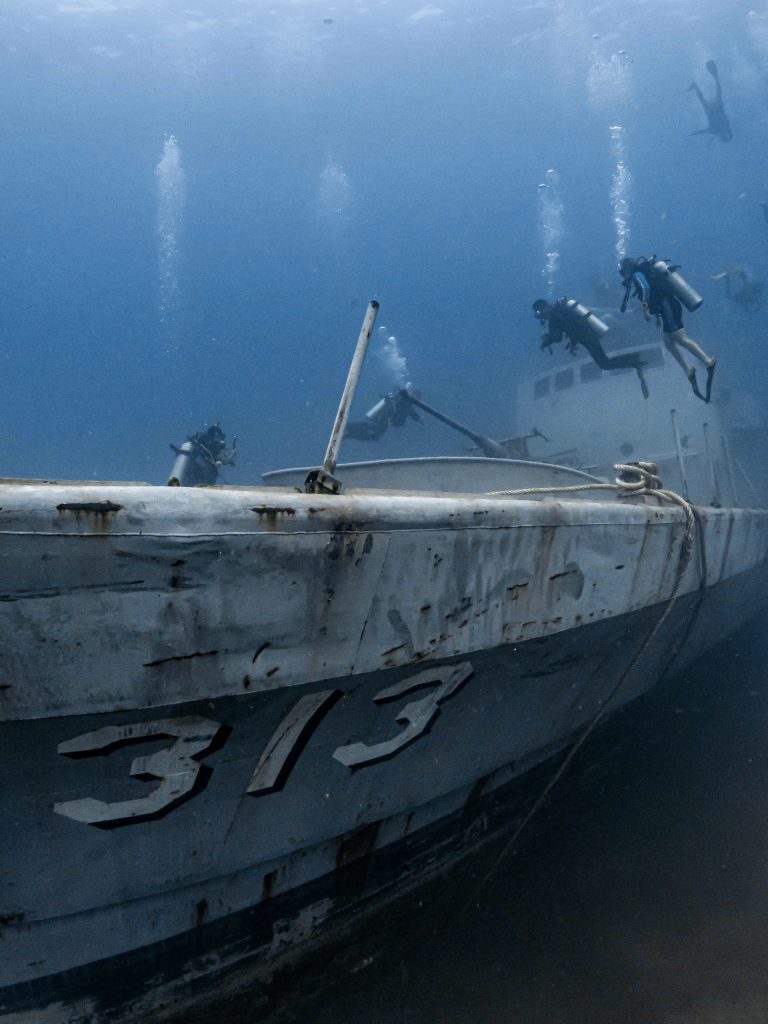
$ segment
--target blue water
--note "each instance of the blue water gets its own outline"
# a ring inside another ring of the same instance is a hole
[[[543,364],[530,304],[540,293],[570,294],[590,303],[616,283],[616,255],[622,248],[673,257],[707,300],[688,325],[691,334],[719,356],[718,383],[758,419],[765,404],[764,312],[750,315],[726,300],[723,285],[708,278],[733,262],[765,274],[768,228],[759,203],[768,197],[764,157],[768,124],[768,6],[764,0],[643,0],[599,3],[491,0],[291,0],[170,3],[123,0],[38,0],[0,8],[1,127],[0,202],[0,398],[6,426],[0,438],[2,474],[165,481],[174,443],[215,419],[239,439],[240,455],[227,480],[253,483],[264,469],[321,460],[367,300],[381,301],[379,325],[360,388],[355,416],[395,385],[393,370],[375,351],[391,337],[423,398],[491,436],[511,434],[517,380]],[[455,440],[437,423],[391,433],[373,450],[349,443],[345,457],[457,450]],[[733,142],[691,135],[706,119],[688,86],[694,78],[712,95],[706,59],[718,61]],[[555,213],[543,209],[539,190],[556,173]]]
[[[735,263],[768,280],[768,227],[760,203],[768,199],[768,2],[764,0],[215,0],[19,0],[0,4],[0,285],[0,476],[166,481],[173,457],[168,447],[215,420],[239,440],[238,464],[223,475],[234,484],[254,483],[265,469],[320,463],[368,299],[382,304],[353,415],[359,416],[384,393],[410,380],[430,403],[492,437],[512,434],[517,382],[548,364],[530,308],[534,298],[566,293],[596,306],[620,302],[616,264],[621,252],[671,257],[706,300],[686,321],[691,335],[718,357],[717,396],[738,410],[743,426],[766,426],[766,309],[750,313],[731,303],[710,276]],[[641,1024],[764,1020],[765,802],[763,671],[749,643],[721,657],[717,675],[700,674],[677,719],[665,705],[606,783],[530,846],[517,866],[505,862],[457,938],[450,909],[439,901],[407,942],[355,950],[337,995],[322,995],[304,1020],[343,1024],[637,1021]],[[375,447],[346,443],[342,458],[460,451],[443,426],[426,422],[388,433]],[[730,143],[693,134],[706,120],[689,86],[693,80],[711,97],[708,60],[717,60],[734,136]],[[720,684],[733,669],[736,691],[723,733]],[[632,851],[656,829],[654,873]],[[627,801],[619,779],[649,795]],[[599,410],[583,409],[600,430]],[[739,653],[751,669],[735,672]]]

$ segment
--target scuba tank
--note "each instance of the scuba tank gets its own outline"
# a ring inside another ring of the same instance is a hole
[[[665,279],[673,293],[689,312],[695,312],[703,303],[703,299],[685,280],[676,270],[665,261],[652,257],[648,262],[653,271],[660,277]]]
[[[609,331],[609,327],[598,317],[585,306],[573,299],[564,299],[560,301],[564,309],[576,316],[588,327],[595,338],[599,340]]]

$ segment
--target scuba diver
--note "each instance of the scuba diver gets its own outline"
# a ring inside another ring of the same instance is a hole
[[[745,268],[737,265],[729,267],[724,271],[709,278],[714,281],[725,281],[727,298],[751,311],[759,309],[762,304],[764,283],[758,280]],[[740,281],[740,287],[734,290],[731,284],[733,279]]]
[[[638,352],[609,356],[602,347],[600,338],[609,331],[608,326],[593,313],[575,300],[563,296],[552,305],[543,299],[537,299],[532,306],[533,313],[544,327],[548,320],[548,331],[542,335],[541,349],[548,348],[567,337],[567,346],[573,355],[580,344],[584,347],[598,366],[603,370],[636,369],[643,396],[647,400],[649,393],[644,373],[645,363]]]
[[[232,447],[228,449],[225,442],[226,436],[218,424],[214,423],[205,430],[189,436],[181,446],[169,445],[177,456],[168,481],[168,486],[194,486],[215,484],[219,474],[219,466],[235,464],[237,438],[233,439]]]
[[[677,273],[678,267],[653,256],[649,258],[640,257],[636,258],[626,257],[621,261],[619,272],[626,290],[620,311],[625,313],[632,291],[641,302],[644,319],[649,322],[655,316],[657,325],[662,327],[665,346],[680,366],[688,379],[696,397],[706,402],[710,402],[712,383],[717,359],[707,355],[686,333],[682,319],[682,305],[692,312],[702,305],[704,299]],[[706,393],[702,394],[699,388],[694,367],[688,367],[680,350],[682,346],[707,367]]]
[[[403,388],[393,391],[386,395],[369,410],[362,421],[351,421],[347,424],[345,436],[353,440],[366,441],[376,441],[383,435],[389,426],[402,427],[409,418],[421,423],[421,418],[409,400],[409,396],[419,397],[419,393],[409,384]]]
[[[700,102],[706,114],[708,122],[707,127],[693,132],[690,134],[709,134],[726,142],[732,141],[732,133],[729,120],[724,108],[722,96],[722,91],[717,67],[714,61],[710,60],[706,62],[706,68],[715,80],[716,90],[714,101],[707,101],[699,87],[694,81],[689,87],[689,91],[693,90]]]

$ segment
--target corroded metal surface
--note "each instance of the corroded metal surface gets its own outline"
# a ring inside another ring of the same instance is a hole
[[[669,664],[682,665],[732,630],[745,612],[759,607],[768,543],[767,512],[702,509],[700,539],[672,613],[654,635],[674,585],[685,524],[681,510],[614,501],[526,501],[478,496],[358,495],[325,498],[276,489],[180,490],[130,486],[0,484],[0,775],[0,1019],[11,1024],[153,1020],[163,1002],[182,1001],[224,968],[244,964],[266,976],[274,959],[308,942],[342,913],[395,887],[406,864],[417,873],[432,868],[488,828],[486,802],[565,746],[607,703],[617,709],[650,688]]]
[[[197,692],[213,697],[298,685],[449,657],[543,636],[661,602],[671,593],[684,526],[681,510],[605,501],[523,501],[503,498],[364,495],[323,499],[280,490],[185,490],[150,488],[0,486],[0,637],[4,651],[0,695],[0,714],[7,719],[150,707],[184,702]],[[701,512],[709,586],[748,568],[765,557],[768,517],[756,511],[706,509]],[[695,559],[688,568],[681,592],[698,589],[699,570]]]

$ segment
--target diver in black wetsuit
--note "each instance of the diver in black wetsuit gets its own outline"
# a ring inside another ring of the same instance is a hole
[[[638,352],[632,352],[611,356],[606,353],[599,338],[608,331],[607,326],[584,306],[574,300],[563,297],[551,305],[543,299],[536,300],[531,308],[543,327],[548,321],[548,330],[542,337],[541,349],[550,348],[567,336],[567,345],[572,353],[581,344],[601,369],[610,371],[632,367],[637,373],[644,398],[648,398],[649,394],[643,368],[645,364]]]
[[[665,346],[683,370],[696,396],[706,402],[710,401],[712,382],[717,360],[704,352],[697,343],[687,336],[682,319],[682,304],[676,293],[676,288],[683,296],[691,309],[697,308],[703,301],[676,272],[676,268],[656,259],[626,257],[621,261],[619,272],[625,287],[625,297],[621,308],[623,313],[632,292],[641,301],[644,318],[648,321],[654,316],[658,325],[662,326]],[[700,392],[696,378],[695,368],[688,366],[680,350],[682,346],[707,367],[706,395]]]
[[[732,132],[729,120],[724,107],[721,86],[717,67],[714,61],[710,60],[706,62],[706,68],[715,80],[716,90],[714,101],[707,101],[699,87],[694,81],[688,89],[694,91],[706,114],[708,121],[707,127],[693,132],[690,134],[710,134],[726,142],[732,141]]]
[[[235,436],[231,449],[226,446],[226,436],[218,424],[214,422],[205,430],[188,436],[187,441],[179,447],[172,444],[170,446],[177,457],[168,483],[172,486],[195,486],[216,484],[221,466],[234,466],[237,453],[237,440]]]
[[[402,427],[409,418],[421,423],[421,418],[408,399],[408,394],[412,393],[418,397],[418,392],[411,389],[410,385],[386,395],[367,412],[364,420],[347,422],[346,437],[361,441],[374,441],[379,439],[390,426]]]

